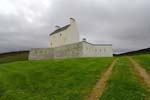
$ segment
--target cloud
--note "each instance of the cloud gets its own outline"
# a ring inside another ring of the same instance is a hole
[[[49,42],[48,44],[49,39],[48,35],[54,30],[54,25],[58,25],[62,26],[69,23],[68,18],[72,17],[76,18],[78,29],[81,36],[81,40],[84,36],[89,42],[96,43],[106,43],[113,44],[114,51],[121,52],[150,47],[149,43],[150,43],[150,11],[149,12],[150,6],[150,1],[148,0],[107,0],[12,0],[0,0],[0,52],[4,52],[17,50],[21,50],[28,49],[36,47],[49,47]]]

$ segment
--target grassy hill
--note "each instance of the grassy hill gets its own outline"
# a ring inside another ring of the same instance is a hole
[[[28,60],[28,57],[29,51],[21,51],[19,52],[12,52],[0,54],[0,64],[3,63],[13,62],[18,61],[23,61]]]
[[[0,55],[0,100],[85,100],[85,97],[89,94],[93,87],[96,83],[101,77],[101,76],[112,62],[113,58],[82,58],[62,59],[57,59],[33,61],[27,61],[28,57],[28,51],[24,52],[19,52],[3,54]],[[107,84],[103,94],[100,98],[100,100],[150,100],[150,89],[145,89],[142,82],[140,77],[136,75],[135,71],[133,70],[133,66],[126,57],[127,56],[115,57],[114,58],[117,58],[117,62],[114,67],[112,74],[109,80],[106,84]],[[140,52],[132,54],[126,54],[133,57],[147,72],[150,76],[150,56],[149,52]]]
[[[100,77],[100,75],[110,64],[112,60],[112,58],[77,58],[75,59],[64,59],[56,60],[26,61],[16,62],[4,64],[0,64],[0,100],[84,100],[84,97],[89,93],[93,86]]]
[[[147,48],[143,49],[132,51],[119,54],[114,54],[114,56],[125,56],[130,55],[128,56],[137,55],[150,54],[150,48]]]

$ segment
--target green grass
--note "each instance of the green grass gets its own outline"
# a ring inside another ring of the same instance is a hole
[[[133,56],[133,57],[136,61],[140,63],[140,65],[146,69],[148,73],[149,72],[150,74],[150,54],[144,54],[146,55],[141,55]]]
[[[114,67],[112,75],[109,81],[107,82],[107,86],[100,100],[149,100],[147,96],[148,96],[149,93],[142,86],[138,80],[134,72],[130,63],[127,59],[128,58],[120,57],[119,57],[115,66]]]
[[[96,82],[99,78],[101,73],[108,67],[112,60],[112,58],[78,58],[74,59],[67,59],[38,61],[23,61],[4,64],[0,64],[0,100],[83,100],[85,96],[89,93]]]
[[[12,53],[0,54],[0,64],[3,63],[13,62],[17,61],[21,61],[28,60],[28,52],[24,52],[26,51],[22,52],[16,52]]]
[[[30,61],[26,61],[28,58],[28,52],[19,52],[17,53],[12,53],[0,55],[0,100],[84,100],[84,97],[89,93],[96,82],[100,77],[101,73],[106,70],[106,69],[112,61],[112,58],[87,58],[65,59],[48,60]],[[124,57],[118,57],[117,62],[113,70],[113,74],[108,82],[105,90],[100,100],[150,100],[149,91],[146,91],[140,83],[138,78],[133,71],[131,63]],[[141,64],[149,73],[150,71],[150,54],[146,54],[142,55],[136,55],[132,56],[135,60]]]

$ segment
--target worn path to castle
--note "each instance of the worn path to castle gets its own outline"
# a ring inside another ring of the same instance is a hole
[[[87,95],[85,100],[100,100],[99,98],[101,97],[107,85],[107,81],[109,80],[113,72],[112,73],[113,68],[115,65],[117,61],[116,58],[112,61],[112,62],[111,64],[105,72],[103,73],[98,81],[91,91],[90,94]],[[148,89],[146,90],[150,89],[150,77],[149,75],[143,67],[142,69],[142,66],[131,57],[129,56],[127,56],[128,59],[131,63],[134,71],[137,75],[138,80],[139,79],[142,86],[146,88],[144,89]]]
[[[109,67],[105,73],[104,71],[104,73],[101,77],[101,78],[96,84],[93,88],[91,92],[86,98],[86,100],[99,100],[99,98],[102,94],[105,88],[107,80],[109,80],[110,77],[112,73],[112,70],[116,62],[116,59],[114,59],[112,63]]]
[[[143,80],[145,84],[146,88],[150,88],[150,76],[149,75],[143,67],[142,69],[142,66],[131,57],[128,56],[128,58],[132,64],[134,68],[134,69]]]

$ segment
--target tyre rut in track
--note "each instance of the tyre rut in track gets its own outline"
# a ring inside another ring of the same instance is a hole
[[[89,95],[87,96],[85,100],[99,100],[99,98],[102,94],[105,88],[107,80],[109,80],[110,77],[112,73],[112,70],[116,62],[116,60],[115,58],[107,70],[102,74],[100,79],[99,80],[93,88]]]

